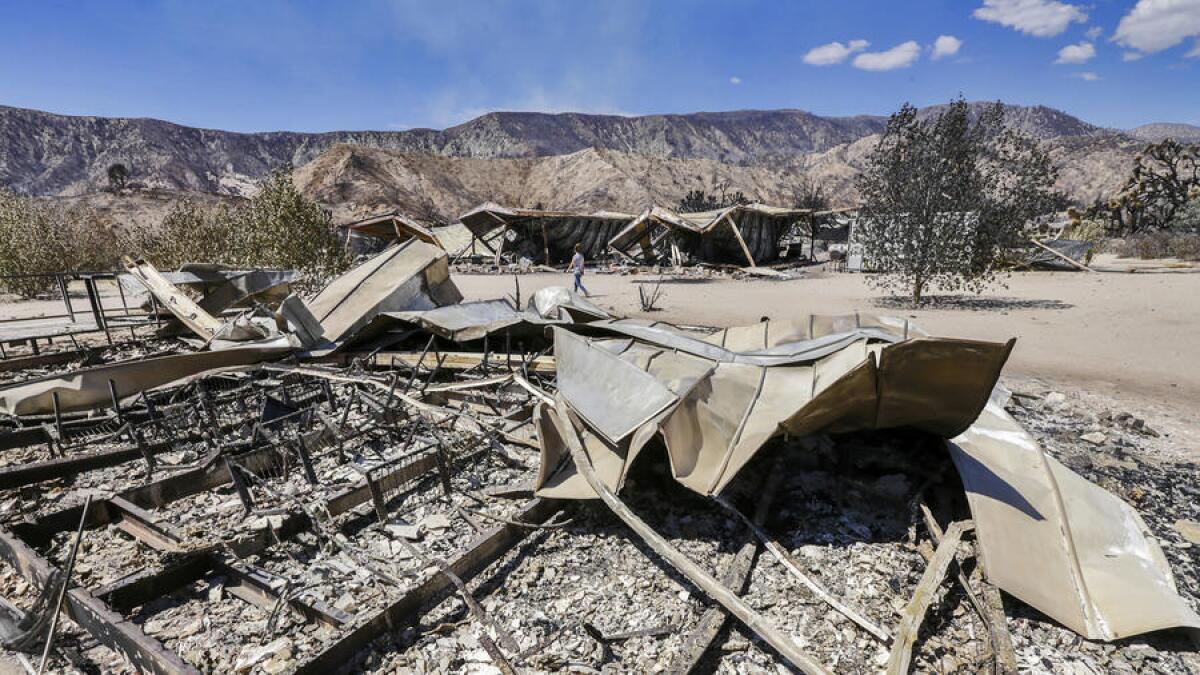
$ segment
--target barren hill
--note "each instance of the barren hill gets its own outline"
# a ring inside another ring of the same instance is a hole
[[[652,204],[672,206],[691,189],[711,191],[722,185],[744,192],[749,199],[778,204],[792,204],[805,174],[823,184],[835,206],[852,205],[857,200],[853,181],[879,137],[874,135],[770,167],[737,165],[705,159],[669,159],[605,150],[589,149],[565,155],[517,159],[478,159],[425,155],[340,144],[294,172],[300,190],[332,210],[338,222],[395,209],[433,219],[452,219],[484,200],[518,206],[563,209],[637,211]],[[1124,178],[1133,155],[1141,148],[1141,142],[1120,135],[1102,134],[1084,137],[1068,137],[1046,141],[1060,170],[1059,188],[1077,201],[1089,202],[1112,193]]]
[[[605,150],[588,149],[565,155],[518,159],[474,159],[415,154],[343,144],[335,146],[310,163],[296,170],[293,176],[300,190],[332,210],[338,222],[393,209],[451,220],[485,200],[529,207],[539,204],[550,209],[611,210],[636,211],[653,204],[673,205],[690,190],[698,188],[710,190],[723,183],[744,191],[749,198],[771,203],[791,203],[798,180],[796,173],[722,163],[705,159],[666,159]]]
[[[1156,123],[1139,126],[1129,131],[1130,135],[1147,142],[1158,142],[1168,138],[1173,138],[1182,143],[1200,143],[1200,126],[1181,123]]]
[[[158,120],[69,116],[0,106],[0,184],[22,193],[45,196],[82,194],[104,187],[107,167],[121,162],[132,170],[132,179],[146,187],[244,195],[264,173],[287,164],[301,166],[337,144],[346,143],[367,147],[438,156],[499,159],[557,156],[597,148],[657,158],[706,159],[730,163],[775,166],[812,153],[819,153],[882,131],[886,119],[878,116],[823,117],[799,110],[745,111],[628,117],[605,115],[496,112],[444,130],[368,131],[238,133],[188,127]],[[1040,138],[1087,137],[1101,130],[1063,112],[1043,107],[1007,106],[1011,122]]]

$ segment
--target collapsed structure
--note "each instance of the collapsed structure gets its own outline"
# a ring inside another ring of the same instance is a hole
[[[193,335],[184,341],[137,336],[96,354],[32,355],[2,363],[11,380],[0,388],[0,497],[19,499],[0,529],[0,555],[42,600],[0,622],[0,639],[14,649],[45,643],[47,619],[61,612],[137,669],[149,672],[331,672],[358,669],[460,628],[420,623],[448,592],[455,594],[485,661],[512,673],[546,650],[566,624],[520,641],[477,600],[473,576],[502,577],[516,547],[535,533],[556,532],[563,542],[588,535],[586,526],[553,519],[574,500],[601,499],[669,567],[714,603],[694,624],[671,667],[689,672],[709,650],[727,612],[795,668],[822,673],[832,665],[740,596],[755,548],[721,580],[627,506],[636,466],[663,456],[672,478],[722,511],[769,454],[777,482],[856,432],[906,437],[908,452],[880,452],[883,461],[910,468],[920,451],[924,485],[960,486],[968,512],[942,503],[943,528],[924,502],[924,487],[901,495],[920,509],[936,550],[900,618],[843,598],[806,574],[757,517],[744,521],[811,594],[887,650],[889,672],[907,672],[923,618],[950,569],[970,598],[1000,589],[1088,639],[1109,641],[1167,628],[1200,629],[1200,617],[1178,593],[1164,554],[1133,507],[1049,457],[1006,411],[998,376],[1014,344],[931,338],[905,320],[871,315],[813,316],[698,333],[659,323],[616,318],[565,289],[544,289],[530,296],[464,303],[450,276],[446,252],[414,235],[335,279],[309,300],[292,295],[238,312],[236,302],[191,296],[144,260],[126,263],[150,297]],[[575,224],[565,215],[484,210],[479,216],[505,222],[503,242],[525,247],[541,229],[544,249]],[[685,235],[761,230],[763,243],[791,216],[737,206]],[[1007,673],[1014,663],[1003,607],[977,605],[995,668]],[[964,576],[955,554],[973,529],[983,578]],[[624,635],[588,630],[610,659],[613,643],[665,634],[650,627]],[[661,252],[660,212],[627,238]],[[67,365],[66,371],[20,374],[20,364]],[[669,482],[642,479],[637,487],[669,494]],[[263,617],[248,627],[230,601]],[[224,296],[261,296],[266,281]],[[146,356],[121,358],[131,345]],[[35,497],[53,485],[54,499]],[[953,465],[959,482],[942,477]]]
[[[801,222],[807,225],[815,214],[812,210],[776,207],[759,204],[742,204],[707,212],[680,213],[658,206],[651,207],[636,215],[604,211],[590,213],[507,208],[488,202],[463,215],[460,219],[472,234],[472,245],[477,242],[499,261],[507,254],[511,258],[523,257],[546,265],[558,265],[569,261],[577,244],[588,259],[601,259],[614,256],[642,264],[730,263],[750,267],[776,261]]]

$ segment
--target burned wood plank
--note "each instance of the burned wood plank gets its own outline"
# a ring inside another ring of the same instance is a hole
[[[760,527],[747,518],[722,497],[717,496],[713,499],[741,519],[763,543],[767,549],[790,573],[794,577],[801,581],[810,592],[835,610],[853,621],[862,628],[885,644],[890,642],[891,636],[887,631],[868,619],[860,612],[838,599],[804,573],[783,548]]]
[[[308,620],[321,622],[336,629],[353,622],[355,616],[321,602],[308,602],[281,594],[283,580],[265,571],[239,562],[221,554],[213,554],[214,570],[226,575],[230,581],[226,588],[230,593],[270,612],[282,599],[286,604]]]
[[[686,639],[667,670],[671,675],[681,675],[694,672],[705,654],[726,624],[728,615],[723,609],[715,606],[705,611],[690,635]],[[752,533],[739,550],[720,581],[736,593],[744,593],[759,548],[757,538]],[[753,522],[761,527],[764,523],[783,475],[781,471],[773,471],[766,480],[753,517]]]
[[[986,582],[982,583],[985,597],[982,601],[975,592],[959,564],[952,563],[957,581],[963,589],[972,605],[988,630],[996,666],[996,672],[1005,675],[1016,672],[1016,659],[1012,639],[1003,610],[1002,600],[996,587]],[[928,531],[936,544],[940,544],[944,537],[944,533],[924,500],[920,500],[918,504]]]
[[[896,633],[888,663],[887,670],[888,675],[904,675],[908,673],[911,664],[912,648],[929,607],[932,603],[942,582],[955,558],[957,548],[963,534],[974,526],[970,521],[957,521],[949,527],[926,569],[910,601],[906,607]]]
[[[398,631],[419,619],[421,607],[450,588],[453,582],[444,574],[438,571],[395,602],[327,647],[320,653],[297,669],[296,673],[304,674],[349,672],[354,669],[358,652],[369,645],[372,640],[384,633]],[[448,568],[463,581],[469,580],[523,539],[530,530],[504,523],[480,536],[469,545],[464,552],[448,564]],[[543,523],[559,510],[560,504],[535,498],[514,517],[522,522]]]
[[[210,572],[213,566],[211,556],[206,552],[198,552],[185,555],[169,562],[160,570],[143,569],[94,590],[93,594],[118,612],[127,612],[154,599],[168,594],[203,577]]]
[[[109,508],[117,510],[115,526],[156,550],[171,553],[179,552],[185,549],[184,537],[170,524],[162,521],[160,517],[136,505],[121,497],[112,497],[108,501]]]
[[[200,672],[168,650],[159,642],[145,635],[137,626],[114,612],[104,603],[84,589],[76,587],[67,591],[64,608],[68,617],[83,628],[97,640],[124,655],[134,667],[144,672],[162,675],[196,674]],[[23,577],[40,591],[56,568],[7,530],[0,528],[0,556],[21,573]]]
[[[829,673],[825,667],[799,648],[790,637],[785,635],[758,612],[747,605],[735,594],[669,544],[624,504],[595,474],[577,431],[561,407],[554,408],[554,423],[560,435],[565,441],[577,469],[608,508],[624,522],[660,557],[713,599],[721,604],[751,630],[762,638],[795,667],[806,673]]]

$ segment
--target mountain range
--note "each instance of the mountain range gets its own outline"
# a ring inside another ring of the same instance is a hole
[[[189,127],[153,119],[71,116],[0,106],[0,184],[22,194],[100,203],[100,209],[114,208],[112,197],[95,197],[108,186],[107,167],[119,163],[129,168],[131,183],[152,194],[129,197],[162,207],[178,194],[236,197],[252,194],[256,180],[273,169],[290,166],[300,188],[343,219],[396,208],[450,218],[485,200],[560,208],[638,210],[651,203],[672,204],[690,189],[726,185],[767,202],[788,203],[803,175],[820,181],[837,204],[854,202],[853,177],[888,120],[882,116],[824,117],[800,110],[742,111],[630,117],[608,115],[495,112],[443,130],[242,133]],[[1060,187],[1082,202],[1105,196],[1121,182],[1131,157],[1146,143],[1170,135],[1189,140],[1200,137],[1200,127],[1156,123],[1128,131],[1104,129],[1047,106],[1008,106],[1007,122],[1044,141],[1062,172]],[[920,110],[922,116],[937,114],[940,105]],[[126,212],[138,209],[126,203],[116,205]],[[989,104],[972,103],[974,113]]]

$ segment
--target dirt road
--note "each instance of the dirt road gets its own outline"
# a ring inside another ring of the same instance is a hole
[[[636,285],[653,282],[657,276],[590,274],[583,277],[596,303],[618,314],[695,325],[728,326],[756,322],[763,316],[780,319],[815,313],[879,312],[909,317],[931,334],[991,340],[1018,339],[1005,375],[1036,379],[1050,388],[1099,394],[1119,405],[1126,403],[1161,425],[1175,429],[1193,442],[1200,437],[1196,411],[1200,404],[1200,273],[1137,273],[1017,273],[1007,279],[1007,287],[918,310],[892,306],[858,274],[816,274],[793,280],[693,280],[664,283],[659,312],[641,313]],[[468,299],[495,298],[514,291],[512,276],[455,275],[455,281]],[[572,284],[567,274],[522,275],[522,295],[546,286]]]

